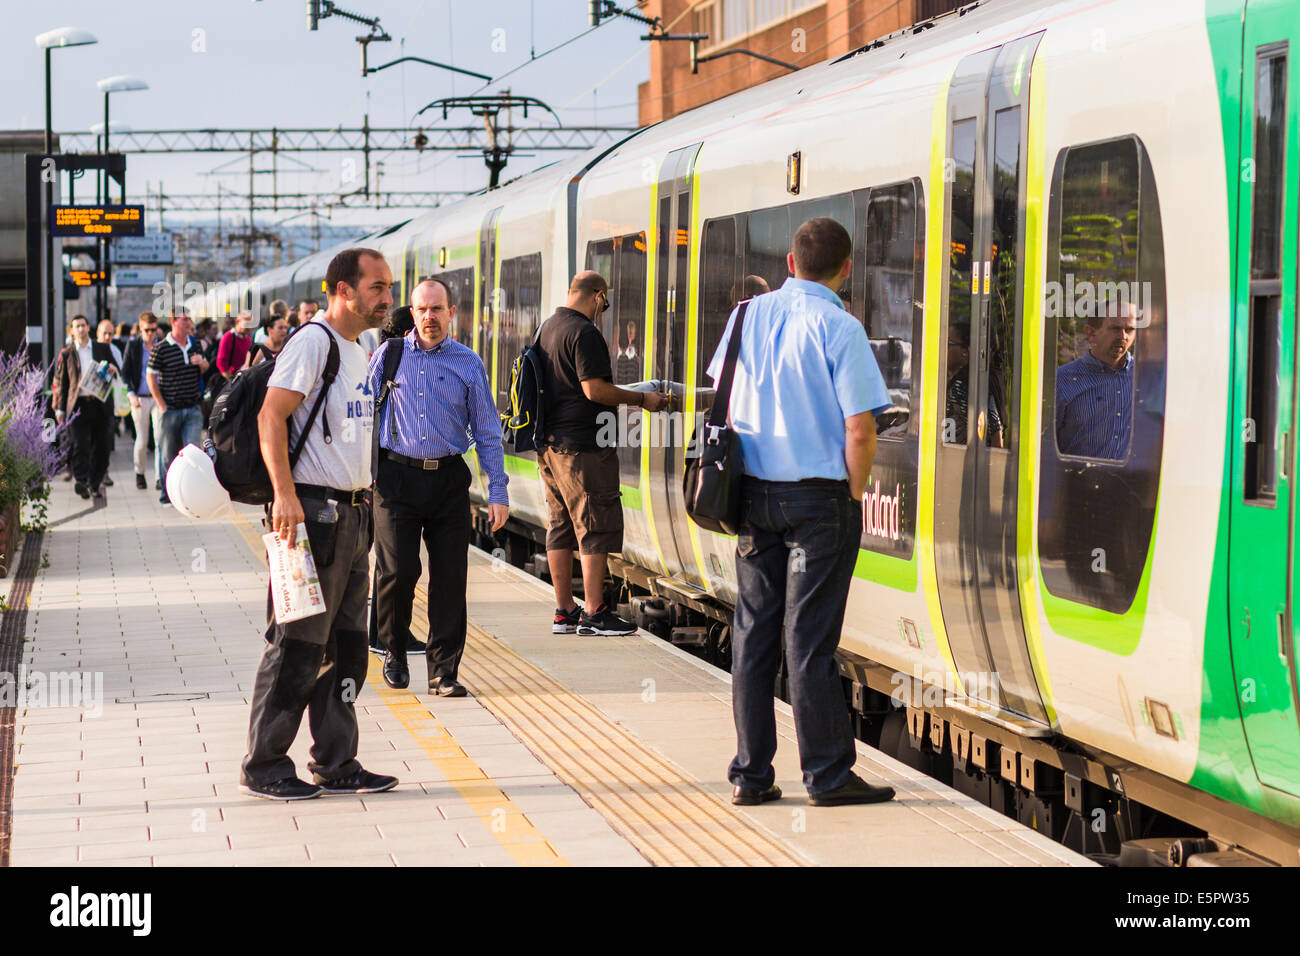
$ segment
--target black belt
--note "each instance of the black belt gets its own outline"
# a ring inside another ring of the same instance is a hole
[[[427,471],[436,470],[457,461],[463,460],[459,454],[455,454],[435,459],[421,459],[408,457],[387,449],[381,449],[381,455],[394,462]]]
[[[345,491],[328,487],[305,484],[295,483],[295,489],[299,497],[323,501],[332,499],[341,505],[358,506],[369,503],[371,493],[369,488],[357,489],[353,491]]]

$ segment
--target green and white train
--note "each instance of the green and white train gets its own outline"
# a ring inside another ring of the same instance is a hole
[[[456,336],[482,355],[502,408],[510,361],[584,265],[609,278],[614,306],[603,319],[618,382],[666,382],[688,423],[712,400],[704,369],[747,275],[780,285],[792,229],[814,214],[837,217],[854,235],[854,269],[840,296],[864,323],[897,409],[883,421],[841,648],[847,702],[865,739],[1079,849],[1126,863],[1300,863],[1300,718],[1294,612],[1297,224],[1300,71],[1290,69],[1290,41],[1300,42],[1300,1],[988,0],[640,131],[609,149],[558,164],[365,239],[387,255],[404,300],[417,278],[438,274],[453,283],[459,308]],[[620,449],[627,547],[613,567],[642,624],[724,658],[734,585],[734,541],[696,528],[682,510],[680,477],[689,425]],[[1133,399],[1124,458],[1089,458],[1063,451],[1056,435],[1056,370],[1087,348],[1083,316],[1102,287],[1139,292]],[[521,562],[539,549],[546,512],[533,456],[510,457],[510,557]],[[259,299],[317,294],[331,250],[263,278]],[[967,420],[954,423],[948,393],[950,329],[969,330]],[[654,435],[649,414],[634,409],[622,426]],[[220,292],[190,307],[208,314],[221,309]]]

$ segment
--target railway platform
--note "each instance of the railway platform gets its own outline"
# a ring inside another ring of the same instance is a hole
[[[96,507],[56,480],[45,535],[30,539],[5,587],[9,593],[0,658],[17,664],[24,693],[0,731],[7,780],[0,788],[0,862],[14,866],[501,865],[547,866],[752,865],[764,866],[889,865],[1088,866],[1090,861],[860,743],[857,772],[898,789],[896,801],[881,806],[810,808],[800,781],[790,708],[777,703],[781,743],[775,768],[786,797],[761,807],[733,808],[725,772],[734,747],[728,675],[648,634],[599,638],[551,635],[552,598],[547,585],[477,550],[471,556],[469,603],[471,630],[461,672],[471,696],[454,701],[385,687],[375,660],[358,698],[363,766],[401,778],[397,790],[370,797],[329,797],[289,804],[249,799],[236,790],[252,680],[261,645],[267,585],[258,508],[210,522],[191,521],[134,486],[126,447],[119,441],[106,505]],[[291,755],[303,768],[309,739],[305,722]],[[412,659],[412,686],[423,687],[424,663]]]

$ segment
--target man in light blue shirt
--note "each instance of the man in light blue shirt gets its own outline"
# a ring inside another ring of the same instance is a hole
[[[869,803],[892,799],[892,788],[869,785],[852,772],[856,751],[834,656],[841,632],[848,591],[862,534],[862,502],[875,453],[875,413],[892,404],[861,323],[843,308],[836,292],[852,270],[851,239],[844,227],[831,218],[816,218],[798,227],[786,262],[793,275],[779,290],[751,299],[743,323],[728,417],[740,440],[744,473],[742,522],[737,541],[738,592],[733,641],[733,708],[739,749],[729,768],[734,804],[753,805],[781,798],[772,766],[777,740],[772,692],[784,644],[804,783],[814,807]],[[736,317],[734,312],[708,370],[715,383],[720,380]]]

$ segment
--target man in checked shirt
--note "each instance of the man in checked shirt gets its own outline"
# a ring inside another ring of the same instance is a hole
[[[509,512],[500,423],[484,365],[476,353],[448,335],[456,314],[451,292],[440,279],[425,279],[414,288],[411,301],[416,326],[403,337],[391,339],[375,351],[370,364],[370,388],[379,403],[388,349],[402,349],[401,359],[377,417],[379,455],[374,504],[378,637],[386,650],[383,676],[388,687],[407,688],[410,678],[406,654],[415,587],[421,572],[420,541],[426,542],[430,561],[427,658],[429,692],[459,698],[467,692],[456,679],[467,631],[466,585],[471,519],[468,491],[472,475],[462,456],[473,442],[489,480],[489,516],[493,532],[504,526]]]

